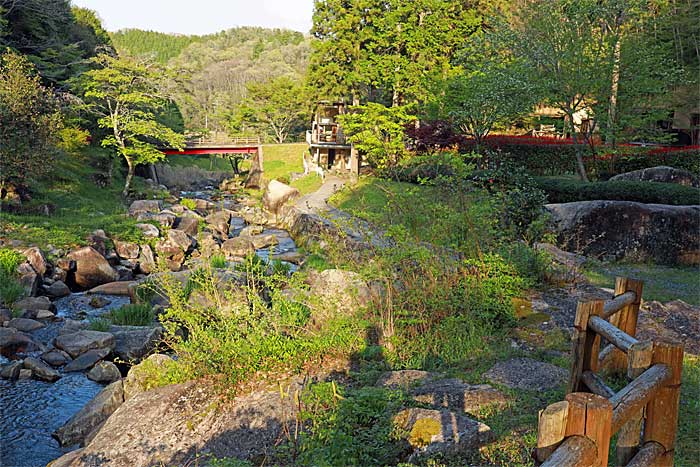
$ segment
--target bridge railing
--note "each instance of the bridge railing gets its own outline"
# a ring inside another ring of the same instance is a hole
[[[234,137],[226,136],[205,136],[201,137],[188,138],[185,145],[189,147],[198,146],[257,146],[261,144],[261,140],[260,137],[254,136],[238,136]]]

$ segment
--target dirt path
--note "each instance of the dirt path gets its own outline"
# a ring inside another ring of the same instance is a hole
[[[295,203],[296,207],[304,211],[317,214],[334,209],[327,204],[328,199],[336,192],[344,187],[346,180],[340,178],[336,176],[332,175],[326,177],[321,187],[316,191],[302,197]]]

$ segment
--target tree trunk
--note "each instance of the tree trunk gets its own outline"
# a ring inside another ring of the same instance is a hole
[[[582,145],[579,143],[574,122],[573,119],[573,115],[570,115],[572,131],[572,137],[574,145],[577,163],[577,169],[581,180],[585,182],[589,182],[589,179],[587,175],[586,170],[583,159]]]
[[[615,145],[615,130],[617,114],[617,109],[618,93],[620,72],[621,52],[621,35],[618,35],[615,43],[613,61],[613,65],[611,83],[611,90],[608,113],[608,125],[606,143],[607,143],[614,147]]]
[[[129,157],[125,157],[128,167],[128,171],[123,192],[122,191],[122,195],[126,198],[128,196],[130,189],[135,170],[135,166],[132,159]]]

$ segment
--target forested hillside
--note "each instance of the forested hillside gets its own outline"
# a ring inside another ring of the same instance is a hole
[[[185,120],[186,128],[191,131],[243,132],[264,133],[268,131],[264,126],[256,127],[251,118],[242,118],[241,113],[250,114],[248,106],[241,106],[248,93],[248,84],[264,84],[281,77],[288,78],[299,87],[303,83],[310,52],[310,40],[301,33],[287,30],[241,27],[206,36],[190,36],[160,33],[130,29],[112,34],[113,41],[120,54],[154,59],[166,65],[174,71],[172,84],[175,91],[175,97]]]

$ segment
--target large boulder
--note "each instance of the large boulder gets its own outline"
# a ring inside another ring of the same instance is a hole
[[[695,187],[700,187],[700,180],[696,175],[691,172],[684,170],[666,166],[658,166],[647,168],[621,174],[612,177],[609,181],[616,181],[620,180],[631,181],[645,181],[665,183],[671,183]]]
[[[75,372],[87,370],[92,367],[98,362],[107,356],[110,352],[110,348],[101,348],[99,349],[91,349],[80,355],[65,366],[64,371],[67,372]]]
[[[14,308],[23,311],[26,315],[36,316],[36,313],[42,310],[46,310],[50,311],[55,309],[55,307],[51,302],[48,297],[42,296],[38,297],[28,297],[18,301],[14,304]]]
[[[188,252],[197,244],[193,237],[181,230],[177,230],[173,229],[173,230],[168,231],[168,241],[173,244],[179,246],[184,252]]]
[[[17,267],[17,278],[19,283],[24,289],[29,297],[36,295],[41,281],[41,277],[28,262],[24,262]]]
[[[550,204],[546,206],[551,216],[559,241],[567,250],[608,259],[623,259],[642,262],[649,261],[664,264],[674,264],[695,265],[700,264],[700,236],[697,229],[700,224],[700,206],[675,206],[619,201],[583,201],[563,204]]]
[[[118,281],[116,282],[112,282],[98,286],[87,291],[88,295],[94,294],[107,295],[130,296],[130,290],[136,282],[134,281]]]
[[[84,247],[69,253],[68,258],[76,261],[76,269],[74,275],[76,284],[80,287],[85,289],[89,289],[105,283],[117,281],[119,277],[118,273],[100,253],[91,247]]]
[[[22,353],[31,352],[37,350],[39,347],[29,336],[13,328],[8,328],[0,327],[0,355],[9,358],[13,358],[18,353]]]
[[[71,293],[69,288],[62,280],[57,280],[47,287],[44,288],[45,292],[51,297],[58,298],[66,296]]]
[[[295,188],[289,186],[276,180],[272,180],[268,185],[262,199],[264,208],[269,211],[276,214],[279,210],[286,202],[299,196],[300,192]]]
[[[54,342],[55,347],[65,351],[73,358],[75,358],[89,350],[96,349],[102,349],[106,348],[113,349],[115,345],[115,337],[111,333],[88,330],[81,330],[73,333],[62,334],[57,337]]]
[[[408,459],[412,461],[419,457],[439,454],[446,455],[459,454],[475,450],[494,439],[494,435],[489,426],[463,415],[452,412],[445,409],[438,410],[419,408],[409,408],[398,413],[394,419],[394,423],[414,450],[413,455]]]
[[[157,200],[135,200],[129,208],[129,214],[132,216],[137,216],[144,213],[157,213],[161,211],[162,207],[161,201]]]
[[[371,291],[368,285],[359,274],[351,271],[336,269],[329,269],[318,273],[310,273],[307,279],[312,294],[321,299],[321,304],[312,316],[313,321],[319,324],[327,319],[340,314],[351,314],[368,305],[372,299]]]
[[[229,230],[229,225],[231,217],[231,213],[225,210],[221,210],[213,213],[209,215],[205,218],[206,223],[215,231],[218,232],[224,236],[228,236]]]
[[[37,274],[42,277],[45,275],[49,267],[49,264],[45,257],[43,253],[38,247],[32,247],[24,251],[24,255],[27,259],[27,261],[32,267]]]
[[[227,258],[236,258],[245,257],[247,254],[255,252],[255,248],[251,239],[247,237],[234,237],[224,242],[221,246],[221,251]]]
[[[96,428],[101,424],[123,404],[124,400],[123,386],[121,381],[117,381],[107,386],[61,427],[53,433],[53,437],[57,439],[62,446],[68,446],[80,443]],[[140,438],[140,436],[136,436],[133,438]]]
[[[33,319],[23,318],[14,318],[9,321],[8,327],[17,329],[18,331],[25,332],[31,332],[45,327],[45,324],[42,323]]]
[[[130,242],[115,240],[113,240],[114,245],[117,253],[120,258],[125,259],[137,259],[140,252],[140,248],[138,244]]]
[[[112,383],[121,379],[121,374],[115,363],[104,361],[95,365],[87,374],[88,378],[99,383]]]
[[[38,379],[50,382],[53,382],[61,378],[61,375],[55,370],[41,360],[31,357],[26,357],[23,364],[25,368],[31,370],[34,377]]]
[[[182,231],[189,235],[194,237],[198,234],[199,226],[199,219],[194,217],[181,217],[176,224],[175,229]]]
[[[173,362],[172,358],[163,354],[152,354],[142,362],[131,367],[127,375],[123,380],[124,392],[124,399],[127,400],[142,392],[152,389],[149,385],[152,375],[162,371],[166,367]]]
[[[149,245],[142,245],[140,255],[138,259],[139,268],[141,272],[145,274],[149,274],[155,271],[157,267],[155,261],[155,257],[153,251]]]
[[[280,439],[284,436],[286,424],[294,420],[296,409],[293,397],[286,396],[278,389],[256,392],[235,398],[230,401],[223,401],[214,383],[194,380],[183,384],[166,386],[140,393],[128,399],[110,416],[72,466],[85,467],[98,464],[104,467],[131,467],[137,465],[186,465],[191,459],[192,452],[206,452],[216,458],[262,459],[271,455]],[[288,393],[293,394],[300,389],[300,384],[292,384]]]
[[[134,326],[111,326],[110,333],[114,335],[115,341],[115,346],[113,352],[117,357],[123,361],[130,362],[137,362],[144,358],[147,354],[153,350],[160,341],[162,336],[162,328],[158,327]]]

